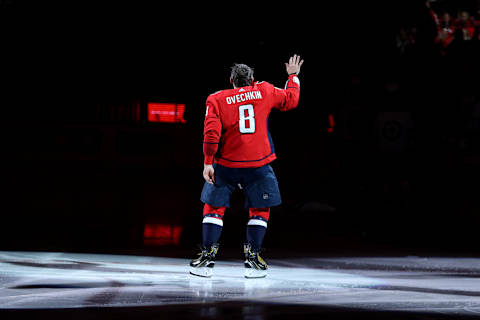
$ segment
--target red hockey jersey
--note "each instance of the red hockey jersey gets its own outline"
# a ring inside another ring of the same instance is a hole
[[[260,167],[276,159],[272,140],[268,131],[268,118],[273,107],[285,112],[298,106],[300,90],[300,82],[295,74],[289,76],[284,90],[277,88],[267,82],[255,82],[252,86],[248,86],[220,91],[209,96],[206,103],[206,113],[204,125],[204,148],[205,164],[211,164],[215,162],[223,166],[239,168],[248,167]]]

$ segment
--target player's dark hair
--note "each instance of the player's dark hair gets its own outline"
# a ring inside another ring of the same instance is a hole
[[[252,84],[253,74],[254,73],[253,69],[248,66],[244,64],[234,64],[231,68],[231,78],[233,82],[236,87],[250,86]]]

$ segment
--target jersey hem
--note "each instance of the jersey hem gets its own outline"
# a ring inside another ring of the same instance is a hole
[[[250,160],[242,161],[234,161],[228,160],[221,158],[216,158],[215,157],[214,162],[226,167],[235,168],[248,168],[261,167],[273,161],[277,158],[275,153],[274,153],[261,160],[257,160],[249,161]]]

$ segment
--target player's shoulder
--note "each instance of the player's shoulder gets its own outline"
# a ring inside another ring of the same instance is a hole
[[[214,100],[221,94],[222,90],[218,90],[220,91],[217,91],[209,95],[208,94],[207,101],[210,100]]]
[[[208,96],[207,100],[214,100],[219,99],[227,95],[231,94],[232,89],[223,89],[225,90],[220,90],[213,93]]]
[[[267,87],[272,85],[269,82],[265,81],[256,81],[255,84],[255,86],[263,87]]]
[[[256,87],[262,91],[269,91],[273,89],[275,87],[272,84],[266,81],[259,81],[255,82],[255,87]]]

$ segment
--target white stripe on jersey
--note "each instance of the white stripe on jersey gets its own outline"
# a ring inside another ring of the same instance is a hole
[[[300,82],[298,77],[296,76],[292,78],[293,83],[294,82],[299,86],[300,86]],[[285,85],[285,89],[286,89],[290,80],[287,80],[287,81]]]

